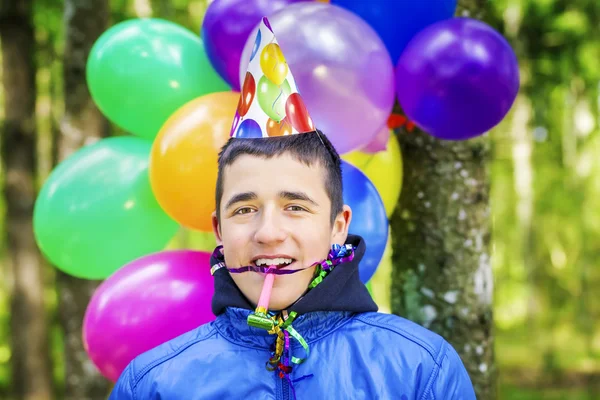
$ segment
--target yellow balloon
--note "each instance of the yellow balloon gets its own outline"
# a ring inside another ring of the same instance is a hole
[[[401,192],[403,171],[402,157],[398,140],[392,132],[388,141],[386,150],[372,154],[356,151],[342,155],[341,158],[360,169],[372,182],[377,189],[381,197],[385,207],[387,216],[390,217],[398,201]]]
[[[281,85],[286,79],[288,71],[288,66],[285,58],[278,44],[272,43],[265,46],[261,54],[260,63],[261,69],[266,77],[276,85]]]

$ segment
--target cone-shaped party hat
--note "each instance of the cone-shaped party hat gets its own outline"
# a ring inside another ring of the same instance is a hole
[[[289,135],[314,131],[315,127],[297,88],[292,74],[267,18],[264,17],[259,26],[244,81],[236,114],[234,118],[230,136],[237,138],[257,138]]]

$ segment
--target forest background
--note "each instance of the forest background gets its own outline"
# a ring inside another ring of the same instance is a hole
[[[520,94],[507,118],[483,139],[487,154],[491,232],[490,251],[494,279],[493,314],[493,365],[474,364],[466,357],[469,371],[494,375],[500,399],[600,399],[600,182],[600,3],[596,0],[460,0],[459,13],[480,18],[502,33],[511,43],[519,59],[522,83]],[[116,127],[89,114],[75,83],[85,71],[85,61],[76,50],[78,41],[101,34],[107,27],[129,18],[154,16],[170,20],[198,33],[208,2],[203,0],[38,0],[32,1],[0,0],[0,36],[4,66],[11,51],[30,52],[35,68],[30,93],[22,93],[24,101],[35,100],[30,108],[35,119],[26,147],[36,148],[36,157],[22,159],[23,164],[31,167],[30,184],[35,193],[60,158],[86,143],[87,138],[69,136],[69,127],[91,124],[100,136],[125,134]],[[36,375],[35,385],[49,388],[49,398],[103,398],[111,386],[83,361],[79,321],[93,287],[92,283],[82,284],[45,264],[41,276],[23,275],[9,262],[13,248],[6,233],[31,230],[31,223],[10,207],[5,174],[14,145],[3,136],[1,181],[5,196],[0,197],[2,244],[0,251],[0,398],[27,398],[21,383]],[[385,258],[372,282],[374,296],[383,311],[404,314],[403,292],[407,282],[399,271],[401,252],[394,253],[397,241],[391,239]],[[10,337],[26,338],[21,346],[38,346],[40,337],[49,336],[48,358],[35,361],[14,372],[15,361],[23,351]],[[16,9],[26,22],[29,2],[33,16],[34,38],[16,36],[2,21]],[[210,249],[214,242],[210,236],[182,230],[169,247]],[[449,338],[462,344],[458,352],[487,353],[475,339]],[[4,125],[7,100],[0,89],[0,125]],[[37,258],[35,243],[21,244],[26,256]],[[392,230],[404,223],[398,209],[391,219]],[[400,205],[410,196],[410,182],[403,187]],[[66,373],[69,360],[79,360],[80,369],[73,367]],[[399,138],[404,152],[412,143]],[[398,129],[398,136],[420,134]],[[36,301],[22,308],[24,298]],[[4,89],[13,82],[3,78]],[[47,324],[36,325],[35,320],[46,320]],[[27,333],[19,328],[29,326]]]

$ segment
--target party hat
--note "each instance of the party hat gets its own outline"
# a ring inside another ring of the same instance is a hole
[[[237,138],[254,138],[282,136],[310,132],[316,130],[296,85],[294,78],[267,18],[263,17],[257,33],[247,69],[237,110],[232,126],[230,136]]]

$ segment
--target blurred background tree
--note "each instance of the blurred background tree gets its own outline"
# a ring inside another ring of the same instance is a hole
[[[402,148],[404,168],[403,193],[408,194],[402,196],[391,219],[393,271],[391,277],[391,310],[436,332],[447,338],[460,355],[469,373],[479,399],[496,399],[492,304],[493,280],[490,255],[489,158],[489,136],[463,141],[439,140],[419,130],[410,133],[402,129],[397,132]],[[482,20],[487,10],[483,0],[460,0],[456,14]]]
[[[374,296],[384,311],[395,311],[450,336],[472,372],[484,378],[494,373],[491,360],[495,351],[500,399],[600,399],[600,299],[596,294],[600,288],[600,133],[600,3],[596,0],[496,0],[460,2],[462,9],[494,26],[510,41],[519,58],[523,88],[509,116],[485,137],[455,147],[434,150],[466,158],[461,167],[478,182],[465,217],[490,221],[491,236],[485,230],[459,237],[483,248],[475,252],[463,243],[435,252],[443,255],[456,248],[465,259],[450,266],[459,273],[446,282],[433,275],[421,280],[419,263],[407,265],[408,256],[418,260],[418,251],[406,247],[418,232],[443,227],[452,215],[442,215],[449,205],[449,198],[440,198],[449,188],[423,186],[423,201],[413,203],[419,166],[433,142],[421,134],[398,130],[404,152],[406,179],[401,200],[392,221],[394,240],[373,281]],[[106,27],[131,17],[164,17],[198,33],[208,0],[120,0],[83,2],[75,0],[1,0],[0,5],[0,32],[3,88],[0,92],[0,122],[2,126],[2,183],[5,194],[1,204],[0,232],[4,232],[0,271],[0,398],[102,398],[109,386],[83,357],[79,326],[92,285],[62,275],[41,261],[28,235],[33,195],[53,166],[90,137],[123,134],[121,130],[105,123],[90,101],[85,86],[84,60],[92,42]],[[212,237],[182,231],[171,247],[210,247]],[[493,273],[493,314],[486,295],[492,288],[487,274],[477,282],[472,275],[490,260]],[[486,215],[484,175],[488,168],[490,213]],[[434,214],[424,213],[427,197],[440,206]],[[484,262],[473,264],[475,257],[486,257],[488,235],[490,239],[490,258]],[[473,288],[459,297],[451,291],[456,286]],[[477,295],[475,282],[486,283],[487,289]],[[461,185],[460,174],[455,174],[449,185]],[[16,169],[21,174],[15,187],[11,172]],[[453,239],[450,232],[430,244]],[[495,344],[489,342],[493,324]],[[50,352],[44,347],[49,339]]]
[[[36,117],[35,108],[37,91],[36,86],[35,39],[32,0],[0,3],[0,35],[2,54],[3,87],[5,96],[4,109],[5,113],[1,131],[2,165],[5,172],[4,187],[6,242],[10,250],[3,276],[11,275],[12,297],[10,303],[10,330],[12,353],[12,389],[17,398],[30,399],[50,399],[52,395],[51,371],[48,341],[48,322],[45,310],[43,273],[44,267],[33,233],[32,217],[36,194]]]
[[[63,98],[53,98],[54,101],[64,102],[64,113],[60,121],[58,135],[53,135],[57,157],[53,162],[61,162],[82,146],[109,135],[109,123],[91,99],[86,80],[86,64],[91,48],[98,38],[109,26],[109,0],[96,0],[84,2],[76,0],[64,0],[63,30],[64,34],[64,50],[62,54],[62,70]],[[58,313],[63,337],[65,374],[64,389],[64,399],[101,399],[108,391],[109,383],[95,368],[84,349],[82,337],[82,328],[86,307],[99,282],[80,279],[57,270]]]

